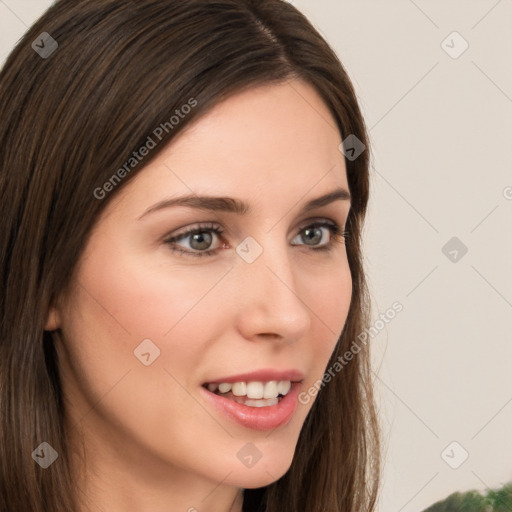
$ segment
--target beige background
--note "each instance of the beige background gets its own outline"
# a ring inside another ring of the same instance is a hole
[[[398,300],[404,308],[373,340],[385,451],[380,512],[411,512],[420,510],[455,491],[495,487],[512,480],[512,263],[512,0],[292,0],[335,48],[356,86],[373,142],[372,198],[366,232],[366,264],[373,296],[375,319]],[[48,0],[0,0],[0,63],[29,26],[52,2]],[[465,255],[447,252],[453,262],[441,250],[453,236],[469,249]],[[449,57],[462,48],[463,41],[452,35],[442,43],[455,30],[470,44],[458,58]],[[440,455],[454,465],[461,462],[464,449],[470,456],[455,470]],[[454,440],[458,445],[445,450]]]

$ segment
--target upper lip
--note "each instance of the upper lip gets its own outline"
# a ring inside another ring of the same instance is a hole
[[[279,370],[271,369],[260,369],[247,373],[223,377],[205,382],[205,384],[215,384],[226,383],[243,382],[258,381],[262,382],[273,381],[288,381],[295,382],[302,381],[304,377],[302,372],[296,369]]]

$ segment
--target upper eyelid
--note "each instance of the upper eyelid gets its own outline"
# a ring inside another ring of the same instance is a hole
[[[220,223],[211,221],[213,222],[200,222],[195,225],[191,225],[191,227],[187,227],[175,234],[170,233],[165,236],[166,240],[171,240],[185,236],[190,235],[191,232],[204,231],[214,231],[218,229],[220,232],[215,234],[222,235],[226,233],[227,229],[223,227]],[[341,229],[344,229],[344,223],[340,223],[333,219],[330,219],[326,217],[314,217],[300,222],[297,228],[298,232],[314,223],[324,222],[329,224],[336,225]]]

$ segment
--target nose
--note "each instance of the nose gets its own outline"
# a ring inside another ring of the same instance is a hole
[[[241,258],[236,264],[235,277],[237,285],[238,307],[237,326],[242,335],[247,339],[254,340],[264,338],[276,339],[286,344],[292,343],[300,339],[307,333],[311,326],[311,311],[308,306],[308,297],[304,295],[305,289],[301,285],[301,278],[291,259],[291,249],[282,244],[268,242],[262,246],[263,252],[250,264]]]

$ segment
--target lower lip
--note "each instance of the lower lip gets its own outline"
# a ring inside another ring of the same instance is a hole
[[[241,404],[234,401],[211,392],[201,386],[201,392],[210,403],[218,410],[243,426],[255,430],[265,431],[277,428],[286,424],[290,421],[297,407],[300,382],[296,382],[291,385],[289,392],[274,406],[256,407],[252,407]]]

